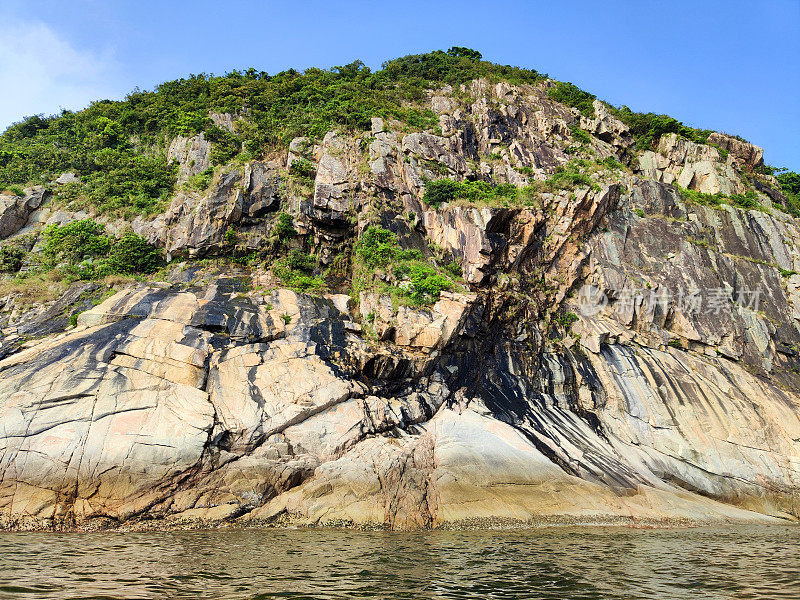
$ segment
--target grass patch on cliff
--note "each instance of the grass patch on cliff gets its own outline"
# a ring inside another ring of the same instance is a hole
[[[43,272],[34,272],[21,277],[17,277],[4,281],[0,280],[0,298],[13,294],[18,295],[20,302],[24,305],[48,302],[58,299],[67,289],[73,280],[65,277],[63,273],[57,270]]]
[[[352,293],[356,301],[361,291],[371,291],[390,294],[396,302],[419,306],[429,305],[437,301],[442,291],[462,289],[462,284],[452,265],[452,261],[438,260],[434,257],[428,258],[419,250],[402,248],[395,233],[376,225],[371,225],[364,232],[355,244]]]
[[[545,181],[533,181],[527,186],[518,187],[511,184],[493,184],[483,181],[455,181],[446,178],[426,182],[422,201],[435,209],[445,203],[460,202],[468,204],[481,204],[493,206],[506,206],[510,207],[535,206],[539,204],[537,198],[541,193],[588,188],[594,191],[599,191],[600,187],[589,174],[597,169],[597,165],[590,165],[589,161],[579,160],[557,168],[553,174]]]
[[[319,293],[325,290],[325,283],[321,276],[315,274],[317,258],[297,248],[291,250],[285,258],[279,259],[272,265],[272,273],[281,280],[283,284],[297,292],[308,293]]]
[[[768,212],[767,208],[761,205],[758,201],[758,196],[754,190],[749,190],[744,194],[725,195],[721,193],[712,194],[702,193],[698,191],[688,189],[675,185],[684,200],[693,203],[707,206],[718,207],[724,204],[730,205],[747,210],[753,209]]]
[[[649,150],[654,148],[662,136],[668,133],[675,133],[696,143],[706,144],[708,137],[712,132],[711,130],[703,130],[690,127],[667,115],[661,115],[653,113],[641,113],[633,111],[628,106],[615,107],[608,105],[610,112],[628,126],[631,133],[636,141],[635,145],[638,150]]]
[[[38,271],[58,270],[62,277],[70,281],[96,279],[114,275],[152,274],[164,264],[161,252],[140,236],[131,232],[126,233],[120,238],[107,234],[103,225],[90,219],[86,219],[62,225],[52,224],[44,229],[41,236],[44,242],[41,252],[37,257],[39,261]]]

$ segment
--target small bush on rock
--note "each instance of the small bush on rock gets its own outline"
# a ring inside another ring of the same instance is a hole
[[[293,226],[293,221],[291,216],[287,213],[281,213],[277,219],[273,231],[275,237],[279,243],[284,243],[296,236],[297,232]]]
[[[293,249],[286,258],[276,261],[272,269],[274,275],[278,277],[285,285],[299,292],[316,292],[324,289],[325,284],[322,278],[313,274],[316,264],[316,260],[313,256],[298,249]]]
[[[42,253],[54,263],[60,261],[76,264],[84,260],[106,257],[111,249],[111,239],[105,233],[105,228],[100,224],[90,219],[85,219],[80,221],[75,221],[62,226],[52,224],[45,228],[43,235],[45,242]]]
[[[517,198],[518,190],[513,184],[507,184],[493,185],[484,181],[470,181],[458,182],[448,179],[440,179],[426,182],[423,201],[433,207],[437,207],[446,202],[451,202],[455,200],[490,203],[500,200],[512,200]]]
[[[113,274],[128,274],[151,273],[157,270],[163,263],[160,252],[139,235],[128,233],[118,240],[106,234],[104,226],[90,219],[86,219],[61,226],[53,223],[42,232],[45,242],[42,253],[48,266],[63,265],[63,270],[71,276],[80,279],[91,279]]]
[[[399,279],[406,279],[410,282],[407,291],[413,304],[420,305],[430,304],[438,300],[441,292],[452,288],[452,281],[440,274],[429,264],[412,263],[399,266],[395,271],[395,276]]]
[[[447,260],[443,266],[438,264],[433,260],[429,261],[421,251],[416,249],[401,249],[396,234],[379,226],[373,225],[365,230],[355,247],[355,255],[361,261],[356,263],[353,279],[355,293],[361,289],[375,287],[386,289],[397,299],[418,306],[430,304],[438,300],[441,292],[456,287],[455,281],[460,275],[460,268]],[[381,276],[385,279],[393,280],[390,287],[375,275],[375,269],[388,266],[393,264],[392,277]]]
[[[19,271],[26,253],[23,249],[16,246],[8,245],[0,247],[0,272],[7,273],[15,273]]]
[[[587,144],[587,145],[591,143],[591,137],[589,133],[576,125],[573,125],[570,129],[573,139],[577,141],[581,144]]]
[[[316,171],[314,165],[309,160],[302,158],[292,161],[290,169],[290,173],[305,178],[310,178],[314,177]]]
[[[558,82],[555,87],[548,91],[548,96],[554,100],[568,105],[578,109],[583,116],[590,117],[594,117],[594,108],[593,103],[595,96],[579,88],[571,83],[565,82]]]
[[[111,272],[120,274],[153,273],[163,265],[164,261],[159,250],[149,243],[142,237],[134,233],[129,232],[113,244],[108,259],[108,266]]]
[[[397,236],[392,232],[377,226],[369,226],[358,240],[355,247],[356,253],[368,266],[375,267],[388,265],[396,259],[400,249],[397,242]]]

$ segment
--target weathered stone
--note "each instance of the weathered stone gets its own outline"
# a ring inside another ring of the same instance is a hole
[[[673,133],[662,136],[659,142],[657,153],[647,151],[640,157],[638,169],[645,177],[666,183],[677,182],[680,186],[708,194],[721,193],[727,195],[743,193],[746,189],[732,165],[723,160],[718,150],[712,146],[692,142]]]
[[[581,117],[581,127],[605,142],[618,146],[626,146],[630,144],[632,140],[630,133],[629,127],[612,115],[606,104],[598,100],[594,100],[593,104],[594,112],[594,118]]]
[[[258,161],[217,174],[206,193],[179,191],[165,214],[133,221],[132,228],[174,256],[263,249],[276,210],[289,211],[299,234],[287,247],[311,250],[324,264],[337,254],[346,259],[358,234],[376,222],[396,233],[399,245],[444,274],[455,260],[464,275],[429,305],[407,305],[402,296],[412,285],[392,263],[375,271],[376,287],[360,289],[357,309],[335,268],[324,279],[334,293],[316,297],[278,288],[270,269],[173,264],[164,283],[132,284],[95,306],[105,283],[75,283],[59,300],[27,307],[18,291],[0,298],[0,527],[91,527],[94,519],[129,525],[139,519],[178,527],[223,523],[345,524],[407,528],[505,523],[572,522],[647,524],[758,522],[800,518],[800,227],[788,214],[686,203],[671,182],[707,193],[735,194],[755,180],[760,203],[783,202],[773,179],[758,174],[761,150],[733,137],[714,134],[705,145],[667,134],[628,171],[604,168],[602,158],[636,153],[628,128],[598,101],[591,120],[548,96],[552,81],[521,86],[479,80],[431,92],[424,101],[438,116],[441,132],[406,133],[403,123],[372,120],[371,135],[331,132],[316,146],[304,137],[291,142],[286,167],[307,159],[316,172],[312,197],[308,179],[293,172],[284,186],[284,164]],[[459,199],[435,210],[422,202],[426,181],[442,177],[522,186],[548,178],[574,154],[586,160],[580,181],[542,184],[502,206]],[[33,249],[42,226],[90,215],[47,208],[43,193],[34,211],[6,193],[0,219]],[[576,145],[569,127],[577,122],[592,134],[589,151]],[[233,115],[210,115],[219,128],[234,130]],[[184,141],[181,168],[195,168]],[[103,221],[111,231],[123,231],[124,221]],[[68,315],[80,312],[75,329],[67,326]],[[757,305],[743,293],[758,290]]]
[[[252,218],[264,216],[268,212],[276,210],[280,205],[280,194],[282,179],[279,173],[277,163],[249,163],[245,166],[242,181],[242,187],[245,193],[245,205],[243,209],[246,215]]]
[[[209,168],[210,164],[210,156],[211,144],[205,139],[203,134],[201,133],[195,136],[189,137],[178,136],[172,140],[168,148],[167,157],[168,160],[177,162],[179,166],[178,177],[179,181],[185,181],[190,177],[199,174]]]
[[[708,143],[714,144],[727,151],[737,160],[752,168],[758,167],[763,164],[763,149],[760,148],[750,143],[735,137],[716,132],[712,132],[708,137]]]
[[[46,198],[48,194],[47,190],[42,186],[25,189],[23,196],[18,196],[11,194],[0,194],[0,239],[5,238],[17,232],[25,226],[29,217],[42,203]]]
[[[60,175],[54,182],[59,185],[64,185],[74,183],[79,183],[80,180],[75,173],[71,172],[65,172]]]

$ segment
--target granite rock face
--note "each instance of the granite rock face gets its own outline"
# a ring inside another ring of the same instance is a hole
[[[179,170],[178,175],[178,180],[183,183],[190,177],[203,172],[211,165],[210,160],[211,144],[204,137],[202,133],[198,135],[190,137],[178,136],[172,140],[168,148],[167,155],[168,160],[175,161],[178,165]]]
[[[4,194],[0,195],[0,239],[6,238],[23,228],[27,223],[30,216],[42,203],[48,194],[47,190],[42,187],[35,187],[23,190],[23,195],[19,196],[11,194]]]
[[[545,187],[532,201],[507,205],[453,202],[434,208],[422,202],[425,181],[442,177],[523,186],[552,177],[575,153],[591,151],[593,159],[628,160],[634,142],[627,127],[598,101],[592,119],[549,99],[547,85],[517,87],[478,80],[458,90],[440,89],[426,99],[439,127],[412,133],[376,116],[363,136],[333,131],[317,142],[298,137],[283,158],[220,168],[206,191],[179,191],[164,214],[131,225],[172,257],[213,257],[235,246],[257,251],[269,246],[278,213],[287,213],[298,235],[294,246],[313,248],[322,265],[332,265],[371,223],[391,230],[404,248],[446,257],[463,275],[463,288],[443,293],[426,307],[399,303],[386,288],[308,295],[282,288],[259,269],[208,270],[189,260],[161,282],[132,282],[107,298],[100,283],[79,283],[54,302],[23,311],[19,296],[0,298],[0,524],[7,528],[176,527],[227,523],[378,526],[400,529],[550,523],[612,523],[644,525],[798,520],[800,511],[800,224],[783,212],[691,204],[672,184],[710,194],[744,192],[746,171],[764,163],[759,147],[716,133],[703,145],[670,134],[617,174],[594,169],[574,188]],[[30,189],[24,198],[1,196],[0,236],[35,235],[42,226],[30,216],[47,198]],[[178,139],[170,148],[186,177],[204,171],[209,149],[198,140]],[[590,133],[589,142],[573,139],[575,125]],[[234,117],[217,116],[218,126],[233,129]],[[67,314],[76,314],[77,327],[67,327]]]

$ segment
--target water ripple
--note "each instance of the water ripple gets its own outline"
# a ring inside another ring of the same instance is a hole
[[[332,530],[295,530],[53,534],[41,533],[8,533],[0,535],[0,599],[96,599],[207,598],[261,600],[281,598],[326,600],[359,598],[392,599],[454,599],[695,600],[797,600],[800,596],[800,528],[774,526],[672,530],[635,530],[608,528],[554,528],[524,531],[488,532],[363,532]]]

